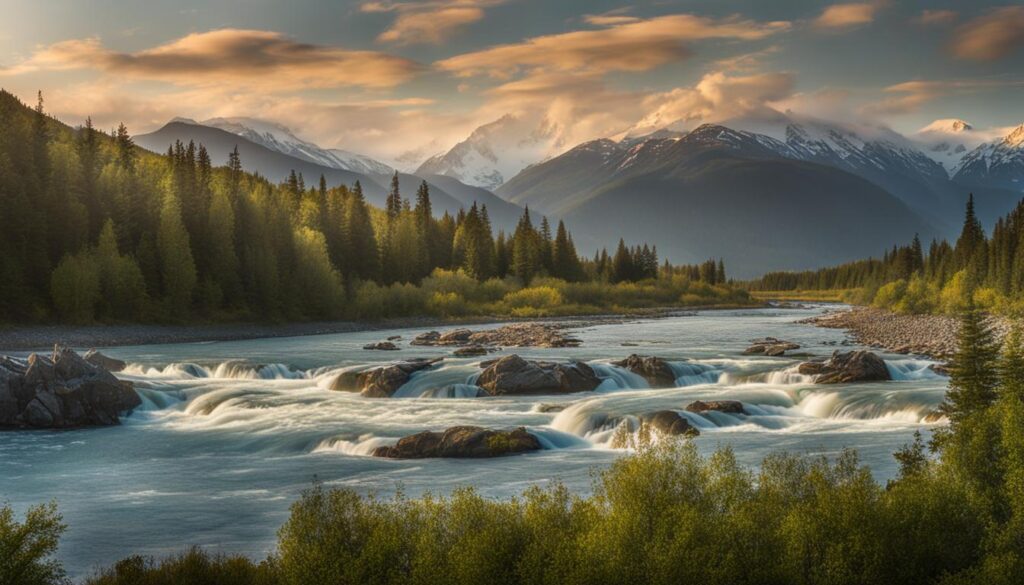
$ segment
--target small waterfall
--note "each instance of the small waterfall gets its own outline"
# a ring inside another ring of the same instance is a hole
[[[650,388],[649,383],[642,377],[623,368],[606,363],[596,363],[588,364],[602,380],[601,384],[594,390],[598,392],[604,392],[629,389],[645,389]]]
[[[136,364],[131,364],[125,368],[124,374],[148,378],[177,379],[203,379],[207,378],[222,379],[239,379],[262,380],[287,379],[302,379],[307,377],[307,373],[300,370],[295,370],[283,364],[278,363],[261,365],[252,363],[242,360],[231,360],[214,365],[212,368],[189,362],[170,364],[161,368]]]
[[[452,384],[442,387],[429,389],[422,392],[419,396],[421,398],[449,398],[462,399],[475,398],[486,393],[479,387],[472,384],[460,383],[462,384]]]
[[[376,437],[368,434],[357,437],[354,440],[341,437],[333,437],[323,440],[313,449],[312,453],[339,453],[352,456],[371,456],[376,449],[383,446],[392,446],[397,443],[398,438]]]
[[[714,384],[718,382],[722,374],[721,370],[713,366],[696,362],[668,362],[676,377],[676,384],[681,387],[705,384]]]
[[[894,360],[886,360],[886,366],[893,380],[944,380],[945,377],[930,368],[935,363],[929,360],[913,359],[898,359]]]

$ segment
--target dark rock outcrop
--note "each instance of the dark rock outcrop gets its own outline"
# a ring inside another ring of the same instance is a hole
[[[111,372],[86,360],[69,348],[56,346],[51,357],[33,354],[24,362],[5,357],[0,359],[0,427],[37,428],[67,428],[118,424],[121,413],[128,412],[140,405],[141,401],[130,382],[118,380]]]
[[[397,345],[390,341],[381,341],[373,343],[362,346],[364,350],[377,350],[393,351],[401,349]]]
[[[743,405],[740,401],[729,400],[703,401],[698,400],[691,403],[685,407],[685,411],[696,413],[702,413],[710,411],[715,411],[733,414],[746,414]]]
[[[127,363],[121,360],[107,356],[94,349],[90,349],[83,356],[86,361],[94,365],[104,369],[110,372],[118,372],[122,371],[127,367]]]
[[[677,412],[669,410],[662,410],[644,414],[639,417],[642,425],[646,425],[651,429],[663,435],[670,436],[699,436],[699,430],[692,426],[686,418]]]
[[[578,346],[580,341],[567,335],[564,326],[547,323],[515,323],[494,329],[482,330],[473,330],[462,328],[445,332],[431,331],[416,336],[411,343],[415,345],[438,346],[462,346],[477,345],[487,347],[546,347],[553,348]]]
[[[642,356],[633,354],[624,360],[612,363],[617,366],[622,367],[644,378],[652,388],[670,388],[676,386],[676,376],[669,364],[662,358],[650,356]]]
[[[349,371],[339,374],[332,383],[330,389],[337,391],[360,392],[364,397],[385,398],[390,397],[403,385],[407,382],[413,373],[430,367],[444,358],[421,358],[404,361],[385,366],[359,372]]]
[[[485,368],[475,383],[491,395],[560,394],[594,390],[601,382],[593,370],[584,362],[560,363],[529,361],[514,354],[480,364]]]
[[[470,346],[460,347],[453,352],[453,356],[458,357],[473,357],[485,355],[489,352],[488,348],[478,345],[472,345]]]
[[[847,352],[834,352],[829,360],[822,362],[805,362],[799,365],[798,370],[800,374],[815,376],[815,383],[826,384],[891,380],[891,376],[884,360],[872,352],[861,350]]]
[[[795,343],[781,340],[771,337],[752,341],[752,345],[747,348],[743,353],[746,355],[763,355],[775,357],[784,355],[786,351],[798,349],[802,346]]]
[[[542,447],[538,439],[521,427],[508,431],[499,431],[473,426],[456,426],[441,432],[426,431],[402,438],[393,446],[380,447],[374,450],[373,455],[379,457],[407,459],[430,458],[481,458],[501,456],[540,450]]]

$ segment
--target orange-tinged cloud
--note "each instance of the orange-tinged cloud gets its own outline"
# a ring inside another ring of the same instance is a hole
[[[649,19],[624,22],[596,30],[575,31],[531,38],[519,43],[502,45],[445,59],[434,64],[439,68],[461,76],[486,75],[498,78],[506,78],[521,70],[538,68],[559,71],[585,71],[599,73],[618,71],[646,71],[667,63],[685,58],[690,54],[689,42],[705,39],[725,39],[756,40],[790,29],[789,22],[758,22],[733,18],[717,20],[689,15],[669,15]]]
[[[845,29],[870,23],[874,20],[877,5],[873,3],[845,3],[828,6],[814,22],[815,27],[825,29]]]
[[[957,29],[950,47],[954,55],[960,58],[981,61],[993,61],[1007,56],[1024,45],[1024,6],[1010,6],[995,10],[968,22]]]
[[[178,85],[197,86],[229,83],[249,89],[282,90],[352,86],[368,88],[390,88],[405,82],[422,69],[412,60],[372,51],[354,51],[337,47],[299,43],[276,32],[255,30],[221,29],[208,32],[191,34],[166,44],[133,53],[123,53],[105,48],[98,38],[62,41],[40,50],[25,62],[0,73],[14,74],[40,70],[91,69],[128,78],[167,81]]]
[[[388,2],[365,2],[360,7],[363,12],[375,13],[384,12],[395,12],[397,16],[391,26],[377,37],[378,41],[402,45],[421,44],[441,44],[463,27],[483,19],[485,8],[503,3],[506,0],[429,0],[423,1]]]

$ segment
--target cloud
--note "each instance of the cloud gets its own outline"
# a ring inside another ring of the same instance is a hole
[[[1024,45],[1024,6],[1011,6],[997,9],[974,19],[957,28],[951,44],[952,53],[958,58],[982,61],[992,61],[1005,57]]]
[[[596,26],[612,26],[637,22],[641,19],[627,14],[633,7],[628,6],[612,10],[599,14],[587,14],[583,16],[583,21],[588,24]]]
[[[734,17],[718,20],[688,15],[668,15],[649,19],[618,23],[596,30],[583,30],[531,38],[519,43],[502,45],[445,59],[434,64],[440,69],[461,76],[485,75],[497,78],[507,78],[523,70],[540,69],[551,71],[584,71],[598,73],[617,71],[646,71],[661,65],[686,58],[690,53],[687,43],[703,39],[757,40],[790,29],[789,22],[757,22]]]
[[[960,95],[1016,87],[1024,87],[1024,80],[1004,78],[998,79],[986,79],[931,80],[915,80],[904,82],[886,87],[883,91],[891,96],[865,105],[861,108],[861,113],[868,116],[886,116],[907,114],[918,111],[921,106],[942,97],[950,95]]]
[[[795,76],[791,73],[766,73],[736,77],[720,71],[708,73],[692,88],[677,88],[667,92],[653,94],[644,99],[644,108],[648,112],[636,125],[641,128],[657,129],[679,121],[701,122],[718,121],[759,112],[768,109],[770,103],[792,97],[795,85]]]
[[[927,26],[938,26],[951,24],[956,21],[959,16],[957,12],[950,10],[932,10],[924,9],[918,16],[914,18],[914,22],[920,25]]]
[[[484,8],[500,4],[506,0],[436,0],[415,2],[367,2],[361,5],[362,12],[395,12],[397,16],[391,26],[377,37],[378,41],[402,45],[421,44],[441,44],[461,28],[478,21],[484,17]]]
[[[197,86],[232,84],[237,88],[271,90],[287,90],[352,86],[377,89],[394,87],[408,80],[422,69],[412,60],[372,51],[355,51],[332,46],[313,45],[294,41],[277,32],[256,30],[220,29],[202,33],[194,33],[160,46],[132,53],[117,52],[104,47],[98,38],[62,41],[41,49],[25,62],[0,72],[7,75],[44,70],[90,69],[127,78],[167,81],[178,85]]]
[[[821,29],[847,29],[873,22],[878,5],[874,3],[848,3],[832,5],[826,8],[814,22],[814,26]]]
[[[746,72],[762,68],[764,59],[769,56],[779,53],[782,48],[778,45],[772,45],[763,49],[752,52],[739,54],[734,56],[718,60],[713,63],[713,68],[733,72]]]

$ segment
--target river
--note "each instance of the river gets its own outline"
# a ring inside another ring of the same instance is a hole
[[[557,480],[584,494],[591,489],[592,473],[626,452],[611,447],[610,421],[662,409],[680,410],[697,398],[742,400],[748,415],[686,415],[702,432],[695,442],[704,453],[731,445],[742,462],[755,465],[771,451],[834,455],[846,447],[855,447],[880,481],[897,472],[891,453],[910,439],[914,431],[934,428],[924,420],[941,402],[947,381],[927,368],[929,360],[884,354],[893,382],[818,387],[790,369],[802,358],[742,356],[751,339],[770,336],[800,343],[799,354],[828,355],[843,344],[844,332],[794,323],[824,310],[819,305],[806,308],[705,311],[693,315],[586,326],[573,333],[584,343],[578,348],[502,350],[529,358],[587,360],[605,380],[596,391],[562,396],[468,398],[482,358],[446,359],[435,369],[418,373],[391,399],[373,399],[327,389],[339,371],[402,358],[450,355],[451,348],[409,347],[407,342],[424,328],[285,338],[111,348],[103,352],[132,364],[118,376],[135,382],[145,404],[116,427],[55,432],[19,431],[0,433],[0,497],[20,512],[32,504],[56,499],[69,527],[59,554],[71,574],[80,577],[129,554],[165,555],[193,545],[260,558],[272,549],[277,528],[285,521],[290,503],[315,481],[386,496],[400,488],[410,495],[471,485],[490,497],[507,497],[531,485]],[[500,428],[526,426],[548,448],[537,453],[486,460],[384,460],[368,456],[372,448],[425,429],[439,430],[461,423]],[[634,353],[672,360],[679,388],[652,391],[642,379],[607,363]],[[363,351],[363,344],[400,334],[402,352]],[[550,413],[540,404],[566,407]]]

